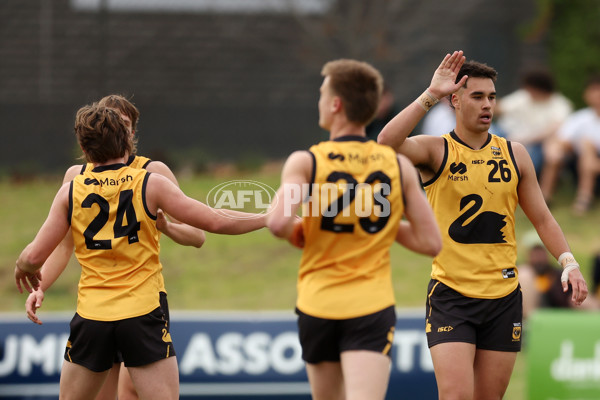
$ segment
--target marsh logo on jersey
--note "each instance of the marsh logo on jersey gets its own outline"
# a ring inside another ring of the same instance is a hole
[[[332,160],[338,160],[343,161],[345,160],[345,156],[342,154],[336,154],[332,152],[331,151],[328,155],[328,158]]]
[[[467,169],[466,165],[462,162],[461,162],[457,164],[453,162],[449,167],[450,175],[448,175],[448,180],[455,181],[468,181],[468,176],[465,176]],[[460,174],[458,175],[455,174]]]
[[[522,328],[520,322],[516,323],[513,323],[512,338],[513,341],[520,341],[521,337]]]
[[[86,185],[98,185],[100,184],[98,180],[96,179],[85,178],[84,183]]]
[[[465,164],[461,162],[458,164],[457,164],[453,162],[450,166],[450,172],[453,174],[464,174],[467,172],[467,168]]]

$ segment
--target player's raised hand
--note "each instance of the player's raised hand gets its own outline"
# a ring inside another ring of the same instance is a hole
[[[428,91],[438,99],[438,100],[455,92],[466,82],[467,76],[463,76],[459,82],[455,83],[459,71],[466,59],[462,51],[455,51],[451,54],[447,54],[433,75]]]
[[[25,305],[27,316],[32,322],[42,326],[42,321],[37,317],[36,313],[37,309],[41,307],[43,302],[44,296],[44,292],[40,289],[32,292],[26,301]]]

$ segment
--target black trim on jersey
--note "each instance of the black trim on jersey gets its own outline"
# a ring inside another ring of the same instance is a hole
[[[507,145],[510,157],[512,161],[518,177],[520,182],[521,175],[515,158],[512,147],[512,142],[507,140]]]
[[[399,170],[400,190],[401,188],[402,197],[404,208],[406,208],[406,202],[404,186],[404,182],[402,178],[403,177],[401,164],[400,160],[398,156],[396,156],[396,160],[398,164]]]
[[[151,219],[156,220],[158,216],[152,214],[148,208],[147,203],[146,196],[146,192],[148,179],[151,174],[150,172],[146,172],[145,176],[144,177],[142,188],[142,200],[145,212]]]
[[[332,141],[338,142],[351,141],[368,142],[370,139],[365,136],[349,135],[345,136],[344,136],[333,139]]]
[[[449,150],[448,149],[448,143],[447,139],[443,136],[444,142],[444,156],[441,164],[440,167],[433,177],[428,181],[422,183],[422,186],[425,187],[433,183],[439,178],[443,171],[447,162]]]
[[[135,155],[130,155],[126,163],[127,166],[131,166],[137,156]],[[152,161],[153,160],[149,159],[139,168],[143,169],[147,169],[146,168]]]
[[[461,140],[455,132],[453,129],[450,133],[451,137],[456,141],[465,146],[470,148],[470,149],[474,150],[473,148]],[[488,145],[491,142],[492,136],[488,131],[487,141],[480,147],[483,148]]]
[[[96,167],[91,171],[94,172],[102,172],[110,170],[117,170],[127,166],[125,165],[127,164],[120,163],[116,163],[118,164],[105,165]]]
[[[316,172],[316,158],[314,154],[309,150],[308,153],[311,155],[312,159],[312,171],[310,180],[309,185],[308,193],[307,195],[309,198],[312,194],[312,187],[315,182]]]
[[[80,175],[83,175],[86,169],[87,165],[88,164],[83,164],[80,172]]]
[[[136,157],[135,155],[130,155],[126,163],[127,166],[130,166],[132,164]]]
[[[68,219],[68,224],[71,225],[72,216],[73,210],[73,186],[74,182],[72,180],[70,183],[69,191],[68,212],[67,221]]]

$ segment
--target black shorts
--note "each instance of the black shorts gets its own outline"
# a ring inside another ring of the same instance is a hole
[[[466,297],[437,280],[431,280],[428,287],[428,298],[426,306],[426,332],[429,347],[446,342],[463,342],[475,344],[478,349],[515,352],[520,351],[521,347],[522,321],[522,295],[520,285],[511,293],[504,297],[496,299],[483,299]]]
[[[302,359],[308,363],[317,363],[325,361],[340,362],[340,354],[345,351],[356,350],[367,350],[381,353],[390,356],[396,322],[395,306],[391,306],[378,312],[364,316],[355,318],[340,320],[324,319],[310,316],[297,309],[298,319],[299,336],[302,349]]]
[[[70,324],[70,334],[64,356],[65,360],[81,365],[95,372],[101,372],[112,368],[119,352],[121,354],[126,367],[137,367],[149,364],[176,355],[170,336],[168,318],[161,306],[149,313],[138,317],[114,321],[98,321],[87,319],[75,314]]]
[[[160,306],[164,314],[166,320],[169,325],[170,323],[170,317],[168,303],[167,298],[167,294],[164,292],[159,292],[159,300]],[[123,363],[123,357],[120,351],[118,351],[115,356],[114,362],[115,364],[119,364]]]

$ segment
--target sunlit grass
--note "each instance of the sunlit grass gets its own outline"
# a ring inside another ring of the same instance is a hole
[[[179,246],[166,238],[161,239],[161,257],[171,310],[292,310],[295,302],[297,268],[301,252],[283,241],[275,239],[265,229],[244,235],[235,236],[208,234],[206,244],[200,249]],[[13,273],[15,260],[25,245],[31,241],[46,217],[54,195],[60,184],[61,177],[46,177],[20,183],[0,182],[0,215],[4,228],[0,232],[0,290],[3,300],[0,311],[24,311],[25,295],[19,295],[14,284]],[[600,206],[596,205],[586,217],[574,217],[570,208],[574,189],[571,183],[562,184],[553,205],[552,211],[565,233],[575,255],[581,263],[584,276],[589,278],[592,256],[599,248],[597,221],[600,221]],[[395,245],[392,249],[393,278],[398,307],[424,307],[425,293],[430,271],[430,258],[418,255]],[[277,188],[279,181],[279,166],[261,172],[225,173],[220,175],[180,176],[180,186],[189,195],[203,201],[212,187],[229,180],[240,179],[253,179]],[[42,312],[56,310],[74,310],[79,272],[77,262],[72,258],[67,270],[47,293]],[[518,356],[512,380],[505,398],[515,400],[525,400],[526,353]],[[532,226],[519,208],[517,212],[517,239],[521,238]],[[519,252],[519,260],[523,261],[523,254]]]

